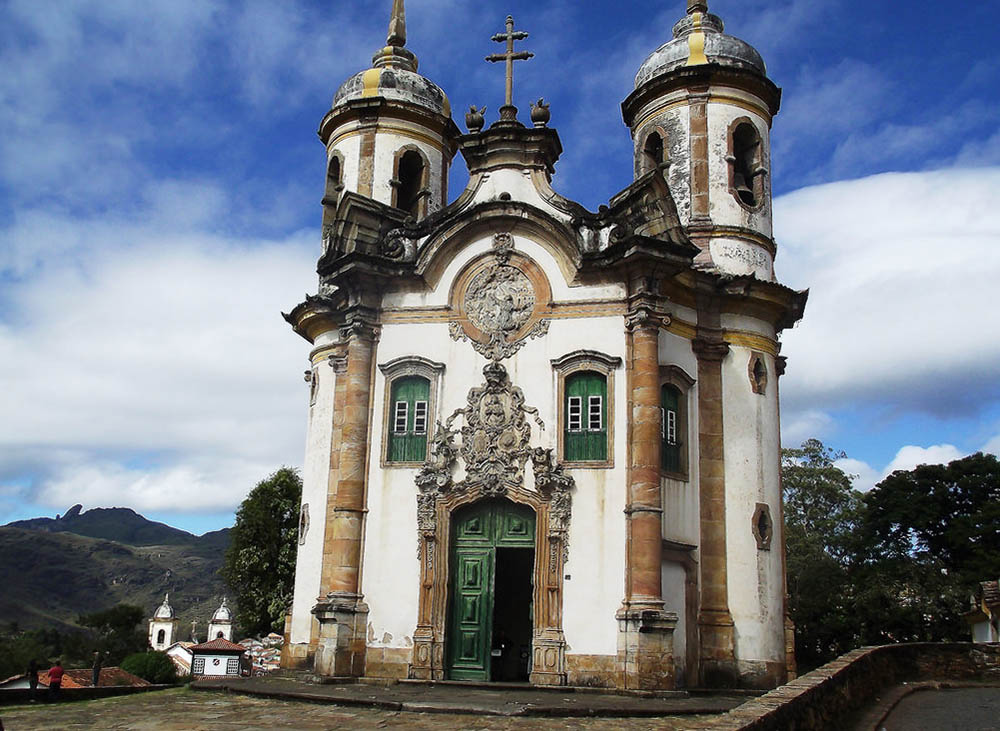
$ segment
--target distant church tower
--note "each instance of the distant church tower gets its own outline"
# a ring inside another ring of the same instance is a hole
[[[645,689],[702,686],[774,687],[795,671],[786,625],[778,399],[780,332],[801,318],[807,296],[775,281],[768,134],[781,97],[754,48],[729,35],[704,2],[690,0],[669,41],[646,58],[621,109],[634,143],[634,180],[596,213],[555,193],[551,183],[562,147],[545,104],[532,105],[530,128],[518,120],[513,93],[513,65],[533,55],[514,46],[528,37],[508,16],[501,51],[486,58],[506,66],[506,100],[490,126],[476,107],[465,116],[469,134],[459,134],[443,90],[420,74],[406,40],[403,1],[394,0],[387,41],[371,65],[342,84],[319,128],[327,160],[318,291],[284,317],[310,345],[309,414],[294,598],[284,663],[323,675],[452,679]],[[469,169],[469,186],[454,202],[446,202],[448,167],[459,150]]]
[[[208,628],[206,641],[211,641],[220,637],[233,642],[233,626],[231,609],[227,605],[227,599],[223,598],[222,603],[212,616]]]
[[[153,618],[149,620],[149,644],[153,650],[163,651],[177,640],[177,632],[179,623],[172,607],[169,603],[169,595],[166,594],[162,603],[155,611]]]

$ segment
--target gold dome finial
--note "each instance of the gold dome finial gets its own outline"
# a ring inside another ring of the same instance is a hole
[[[417,71],[417,58],[409,49],[405,48],[406,34],[404,0],[393,0],[392,8],[385,47],[376,52],[373,58],[373,68],[398,68],[413,72]]]
[[[386,45],[393,47],[401,47],[405,46],[406,40],[406,32],[405,17],[404,0],[393,0],[393,5],[388,30]]]

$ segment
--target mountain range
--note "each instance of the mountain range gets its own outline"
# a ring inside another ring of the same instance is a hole
[[[9,626],[15,622],[20,629],[51,628],[66,630],[77,626],[77,617],[123,603],[144,607],[150,618],[167,593],[180,621],[180,639],[189,638],[192,620],[197,620],[203,640],[208,621],[226,593],[225,585],[218,573],[229,544],[229,528],[198,536],[148,519],[128,508],[98,508],[85,511],[77,504],[61,516],[15,521],[0,528],[0,623]]]

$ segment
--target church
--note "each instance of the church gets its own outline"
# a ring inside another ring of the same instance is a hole
[[[532,56],[519,45],[527,36],[509,16],[489,59],[506,67],[506,101],[490,125],[475,107],[465,115],[467,134],[458,130],[445,91],[417,72],[417,57],[406,47],[404,0],[393,0],[387,40],[371,64],[342,83],[318,128],[327,158],[318,290],[284,317],[310,345],[308,422],[295,584],[283,664],[322,676],[518,682],[640,690],[691,687],[774,687],[795,674],[786,602],[779,429],[780,332],[802,318],[807,294],[784,287],[774,277],[769,134],[781,97],[756,50],[730,34],[703,0],[689,0],[669,39],[646,58],[620,108],[634,144],[634,179],[595,213],[558,194],[551,184],[562,145],[541,99],[522,120],[512,102],[514,63]],[[449,170],[458,152],[469,169],[469,185],[454,201],[447,201]]]

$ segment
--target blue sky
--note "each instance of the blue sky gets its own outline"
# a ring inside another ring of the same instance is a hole
[[[364,67],[384,40],[390,2],[139,0],[9,1],[0,6],[0,357],[0,522],[65,511],[70,505],[127,506],[197,533],[231,524],[233,510],[254,483],[282,464],[301,464],[308,393],[302,378],[308,346],[279,317],[314,289],[325,154],[314,132],[340,82]],[[844,464],[867,488],[890,470],[1000,447],[1000,310],[993,299],[1000,271],[1000,59],[994,49],[1000,4],[987,3],[881,2],[814,0],[710,0],[729,32],[758,47],[784,97],[773,131],[776,273],[789,286],[812,289],[804,321],[782,338],[790,366],[782,382],[784,441],[791,445],[813,435],[849,455]],[[545,96],[565,151],[553,178],[556,189],[594,210],[632,179],[631,145],[619,108],[644,57],[668,38],[685,2],[624,2],[413,0],[407,3],[409,45],[420,57],[420,70],[447,90],[460,127],[469,104],[486,105],[490,121],[503,99],[502,69],[481,59],[500,48],[489,40],[511,12],[536,57],[516,68],[515,102],[526,118],[529,101]],[[465,182],[461,159],[452,169],[452,194]]]

